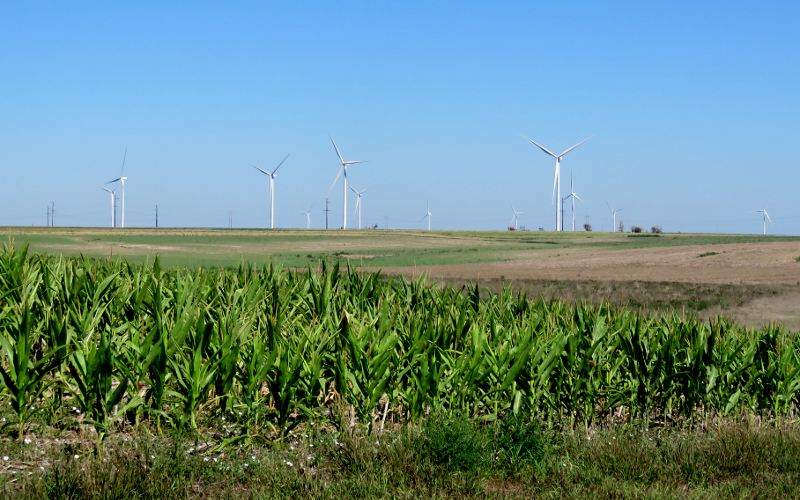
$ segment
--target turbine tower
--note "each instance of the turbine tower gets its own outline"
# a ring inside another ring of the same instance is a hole
[[[342,229],[347,229],[347,194],[348,188],[347,169],[349,166],[361,163],[366,163],[366,161],[351,160],[349,161],[344,159],[338,147],[332,137],[330,138],[341,164],[341,166],[331,186],[332,187],[338,180],[341,175],[343,178],[343,218]]]
[[[512,214],[513,212],[512,221],[512,226],[514,230],[518,230],[518,221],[519,215],[521,215],[525,213],[521,211],[517,211],[512,205]]]
[[[275,208],[274,204],[275,198],[275,179],[277,170],[279,169],[289,156],[288,153],[275,168],[270,173],[254,165],[250,165],[263,174],[269,177],[269,186],[270,204],[269,211],[270,229],[275,229]]]
[[[116,222],[116,195],[115,191],[104,187],[102,189],[110,194],[111,221],[111,228],[115,228]]]
[[[358,220],[358,230],[362,229],[362,202],[361,200],[362,196],[367,190],[358,191],[351,186],[350,188],[356,196],[355,212],[357,216]]]
[[[432,213],[430,209],[429,205],[426,204],[426,214],[423,218],[427,218],[427,230],[431,232],[431,225]]]
[[[311,214],[312,214],[311,210],[307,210],[309,211],[302,212],[306,217],[306,229],[310,229],[311,225]]]
[[[612,215],[612,228],[611,232],[617,232],[616,225],[616,214],[625,209],[612,209],[610,205],[609,205],[607,201],[606,203]]]
[[[121,198],[121,226],[119,227],[125,228],[125,188],[127,177],[123,175],[124,171],[127,153],[127,147],[125,150],[122,163],[122,167],[120,177],[107,182],[106,184],[111,184],[116,182],[120,182]]]
[[[763,210],[757,210],[756,213],[760,213],[762,214],[763,224],[763,235],[767,234],[766,230],[768,220],[771,224],[772,223],[771,219],[766,209],[761,209]]]
[[[572,232],[575,232],[575,200],[582,201],[582,200],[577,194],[574,190],[573,184],[572,173],[570,176],[570,194],[564,199],[572,199],[572,228]]]
[[[564,156],[584,143],[590,138],[587,138],[580,142],[568,148],[561,153],[557,155],[542,145],[537,143],[531,139],[527,138],[529,141],[540,149],[546,154],[556,159],[554,178],[553,202],[556,206],[556,220],[555,231],[562,231],[561,212],[559,205],[561,200],[560,179],[560,167],[561,161]]]

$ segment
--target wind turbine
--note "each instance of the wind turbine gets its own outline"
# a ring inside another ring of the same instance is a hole
[[[106,184],[111,184],[116,182],[120,182],[121,196],[121,227],[124,228],[125,226],[125,188],[127,177],[123,175],[124,171],[127,153],[127,148],[125,148],[122,164],[121,172],[120,177],[107,182]]]
[[[422,218],[427,218],[427,230],[431,232],[431,225],[432,213],[430,209],[429,205],[426,204],[426,215]]]
[[[521,215],[525,213],[521,211],[517,211],[512,205],[512,214],[513,212],[512,221],[512,226],[514,230],[518,230],[518,221],[519,215]]]
[[[766,209],[761,209],[763,210],[757,210],[756,213],[760,213],[762,214],[763,224],[763,235],[767,235],[766,229],[768,220],[771,224],[772,223],[771,219]]]
[[[116,195],[115,191],[104,187],[102,189],[110,194],[111,210],[111,228],[115,228],[116,222]]]
[[[348,188],[347,169],[349,166],[361,163],[366,163],[366,161],[349,160],[349,161],[344,159],[338,147],[332,137],[329,136],[334,147],[341,164],[341,166],[331,186],[331,188],[338,180],[340,176],[343,176],[343,220],[342,229],[347,229],[347,194]]]
[[[362,204],[361,199],[363,194],[367,191],[366,189],[359,191],[351,187],[349,188],[355,193],[356,197],[355,211],[353,211],[357,214],[358,222],[358,230],[362,229]]]
[[[545,147],[528,138],[529,141],[548,155],[556,159],[554,178],[553,202],[556,206],[556,222],[555,231],[561,231],[562,229],[560,203],[561,199],[560,192],[560,164],[563,157],[570,152],[589,140],[590,137],[568,148],[561,153],[557,155]]]
[[[564,199],[572,199],[572,232],[575,232],[575,200],[582,201],[582,200],[577,194],[574,190],[573,184],[572,173],[570,176],[570,194]]]
[[[275,191],[275,179],[277,170],[279,169],[289,156],[288,153],[275,168],[275,169],[270,172],[268,172],[256,166],[251,164],[251,166],[263,174],[269,176],[270,209],[270,228],[275,230],[275,215],[274,211]]]
[[[617,232],[616,225],[616,214],[625,209],[612,209],[610,205],[609,205],[607,201],[606,203],[612,215],[612,231],[610,232]]]
[[[307,210],[309,211],[302,212],[306,217],[306,229],[310,229],[311,225],[311,210]]]

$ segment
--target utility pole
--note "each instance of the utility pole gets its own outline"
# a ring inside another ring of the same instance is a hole
[[[51,227],[54,227],[55,225],[55,213],[54,202],[51,202]]]
[[[329,228],[328,218],[330,210],[329,209],[329,198],[326,197],[325,202],[325,211],[324,209],[325,215],[325,229],[328,230]]]
[[[46,227],[49,227],[50,225],[50,207],[48,203],[47,208],[47,212]]]
[[[157,228],[159,227],[158,222],[158,204],[156,204],[155,207],[155,227]]]

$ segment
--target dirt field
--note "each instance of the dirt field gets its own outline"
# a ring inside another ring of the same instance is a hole
[[[577,301],[609,300],[616,303],[663,310],[691,311],[703,317],[724,316],[750,326],[761,326],[774,321],[794,330],[800,330],[800,242],[770,242],[764,243],[697,245],[676,247],[627,249],[570,248],[539,251],[534,255],[520,255],[510,261],[436,266],[418,266],[414,269],[391,268],[384,271],[409,276],[425,274],[432,279],[452,285],[472,281],[493,289],[509,286],[533,295]]]

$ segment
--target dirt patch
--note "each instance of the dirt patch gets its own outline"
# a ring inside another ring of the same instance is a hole
[[[402,268],[384,269],[387,274],[400,274],[411,277],[426,274],[430,279],[456,286],[470,281],[494,290],[507,286],[531,295],[577,302],[597,302],[604,301],[635,308],[693,314],[706,318],[720,315],[752,327],[758,327],[775,322],[794,330],[800,329],[800,242],[776,242],[771,243],[699,245],[676,247],[616,250],[610,249],[576,248],[545,250],[532,254],[520,255],[512,261],[488,263],[433,266],[419,266],[415,269]]]
[[[800,253],[800,242],[778,242],[770,243],[700,245],[676,247],[616,250],[612,249],[576,248],[542,250],[532,254],[519,254],[511,261],[474,264],[466,264],[418,267],[418,271],[435,278],[512,279],[622,281],[662,281],[696,283],[774,284],[800,284],[800,263],[796,260]],[[387,272],[402,272],[402,269],[387,269]]]

